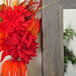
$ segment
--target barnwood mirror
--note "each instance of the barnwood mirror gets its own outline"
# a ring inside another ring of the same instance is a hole
[[[63,10],[66,9],[76,9],[76,0],[61,0],[61,1],[57,3],[47,7],[43,9],[42,10],[42,25],[40,37],[41,37],[41,43],[40,41],[41,45],[42,58],[42,62],[41,65],[42,65],[40,69],[42,70],[41,75],[44,76],[64,76],[64,48],[63,50],[64,46],[63,33]],[[54,0],[42,0],[42,6],[43,6],[51,2],[56,1]],[[36,67],[35,69],[37,69]]]

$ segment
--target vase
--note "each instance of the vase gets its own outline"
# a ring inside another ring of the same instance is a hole
[[[20,61],[6,60],[8,61],[6,61],[2,64],[1,71],[1,76],[27,76],[25,75],[27,68],[27,66],[23,63]]]

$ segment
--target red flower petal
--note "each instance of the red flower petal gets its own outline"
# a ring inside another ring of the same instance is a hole
[[[11,7],[3,7],[3,10],[0,11],[0,16],[3,20],[4,21],[0,22],[0,51],[3,50],[4,50],[3,52],[1,61],[3,60],[5,56],[9,55],[13,56],[14,60],[18,60],[16,59],[21,58],[21,61],[24,62],[28,63],[30,62],[28,61],[33,59],[31,58],[36,56],[37,42],[36,44],[37,35],[40,29],[40,22],[37,18],[35,22],[35,15],[37,14],[33,14],[36,12],[33,10],[35,12],[31,12],[33,11],[29,9],[30,10],[26,9],[30,7],[28,6],[32,6],[32,5],[37,3],[33,2],[33,0],[30,0],[28,4],[29,5],[25,7],[23,6],[22,6],[18,5],[20,6],[15,6],[13,10]],[[38,8],[37,9],[38,11]]]

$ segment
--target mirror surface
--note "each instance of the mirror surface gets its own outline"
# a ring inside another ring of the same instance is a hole
[[[64,67],[66,67],[66,72],[64,73],[64,76],[76,76],[76,9],[65,9],[63,10],[63,26],[64,26],[63,31],[64,32],[64,46],[66,46],[64,47],[64,64],[65,66]],[[66,66],[67,66],[67,67]]]

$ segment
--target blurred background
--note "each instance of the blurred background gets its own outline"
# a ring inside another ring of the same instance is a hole
[[[63,25],[64,29],[62,30],[69,29],[73,29],[74,33],[76,33],[76,9],[64,9],[63,12]],[[76,76],[76,64],[73,65],[70,61],[68,61],[67,68],[67,70],[64,74],[64,76]],[[66,45],[68,49],[69,47],[69,50],[72,50],[74,55],[75,55],[76,58],[76,36],[74,34],[73,39],[70,39],[67,45],[67,42]],[[65,43],[65,42],[64,41],[64,43]]]

